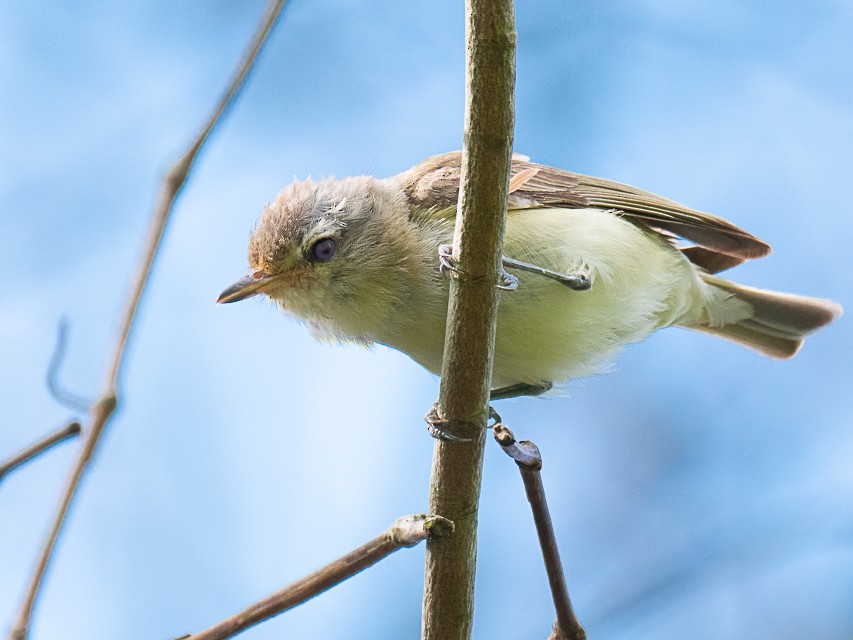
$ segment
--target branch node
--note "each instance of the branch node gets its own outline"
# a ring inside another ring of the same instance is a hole
[[[555,621],[551,634],[547,640],[586,640],[587,637],[584,629],[578,625],[572,632],[568,633],[563,630],[560,626],[559,621]]]
[[[438,541],[450,537],[454,532],[455,526],[452,521],[440,516],[436,515],[434,516],[428,516],[424,524],[427,535],[428,541]]]
[[[105,394],[94,406],[92,411],[96,415],[102,415],[107,416],[111,414],[116,410],[118,403],[117,395],[113,390]]]
[[[516,441],[513,433],[506,425],[498,423],[493,427],[494,437],[505,453],[513,459],[520,467],[533,471],[539,471],[542,467],[542,460],[540,452],[537,446],[532,441]]]
[[[396,520],[389,529],[389,534],[392,540],[397,546],[412,547],[426,539],[432,541],[446,537],[452,533],[454,523],[440,516],[423,514],[417,514],[400,517]]]

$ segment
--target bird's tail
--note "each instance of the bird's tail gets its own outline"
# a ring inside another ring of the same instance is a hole
[[[751,307],[751,315],[735,321],[716,320],[712,309],[707,321],[696,324],[691,323],[688,327],[734,341],[773,358],[786,359],[793,357],[801,347],[806,336],[839,317],[842,313],[842,306],[829,300],[757,289],[741,285],[706,273],[701,273],[702,280],[716,290],[711,299],[717,304],[727,305],[736,300],[747,304],[747,315]]]

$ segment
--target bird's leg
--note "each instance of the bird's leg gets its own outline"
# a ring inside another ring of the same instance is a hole
[[[495,285],[500,289],[510,291],[517,289],[519,284],[518,279],[507,271],[506,268],[516,269],[543,276],[554,280],[576,291],[588,290],[591,286],[591,281],[586,274],[565,274],[514,259],[502,255],[502,266],[499,284]],[[458,275],[462,272],[452,254],[452,244],[441,244],[439,248],[439,269],[442,274]]]
[[[547,392],[553,387],[553,383],[549,382],[545,382],[538,384],[521,383],[490,390],[490,401],[526,396],[537,396]],[[489,419],[493,420],[492,424],[486,426],[492,428],[503,422],[499,413],[490,405],[488,406],[489,415]]]
[[[576,291],[583,291],[591,288],[591,281],[587,274],[565,274],[507,257],[502,257],[503,267],[516,269],[543,276],[554,280]]]
[[[553,383],[549,382],[544,382],[539,384],[519,383],[512,385],[491,390],[490,397],[490,401],[525,396],[537,396],[547,392],[553,387]],[[496,421],[500,422],[499,415]]]

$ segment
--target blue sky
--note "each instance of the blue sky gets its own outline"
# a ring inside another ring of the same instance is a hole
[[[394,174],[429,155],[460,147],[463,103],[463,11],[461,2],[321,2],[292,2],[238,105],[214,136],[178,204],[138,318],[121,387],[122,404],[73,508],[36,612],[33,639],[169,638],[202,628],[373,537],[400,515],[425,510],[432,445],[421,418],[437,394],[437,379],[397,352],[315,345],[305,329],[263,301],[216,308],[216,294],[245,271],[246,240],[265,203],[296,175]],[[609,375],[570,384],[567,397],[506,401],[499,410],[517,435],[535,440],[545,456],[544,477],[574,603],[592,638],[848,638],[853,632],[853,400],[853,339],[847,317],[813,338],[793,362],[776,363],[707,336],[671,328],[627,350]],[[850,305],[853,114],[853,9],[847,2],[603,2],[587,5],[545,0],[519,4],[516,150],[547,164],[627,182],[728,218],[773,244],[774,255],[731,271],[732,278],[750,285],[822,296]],[[58,320],[65,315],[72,325],[62,382],[78,394],[95,397],[161,174],[206,116],[264,7],[261,2],[26,3],[13,0],[0,6],[0,393],[0,459],[74,415],[51,399],[43,382]],[[490,446],[484,472],[475,638],[546,638],[553,615],[524,495],[514,465]],[[397,555],[297,610],[245,633],[244,638],[409,638],[419,634],[423,547]],[[76,447],[66,444],[0,483],[0,628],[9,626]]]

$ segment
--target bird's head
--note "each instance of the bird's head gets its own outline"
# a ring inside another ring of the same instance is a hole
[[[218,303],[231,303],[264,293],[285,309],[321,332],[361,339],[358,331],[376,321],[401,294],[399,286],[391,286],[397,279],[394,274],[402,269],[406,256],[389,244],[388,236],[397,233],[393,228],[405,220],[405,206],[371,177],[356,177],[343,180],[301,181],[287,186],[265,210],[249,241],[249,273],[220,294]]]

